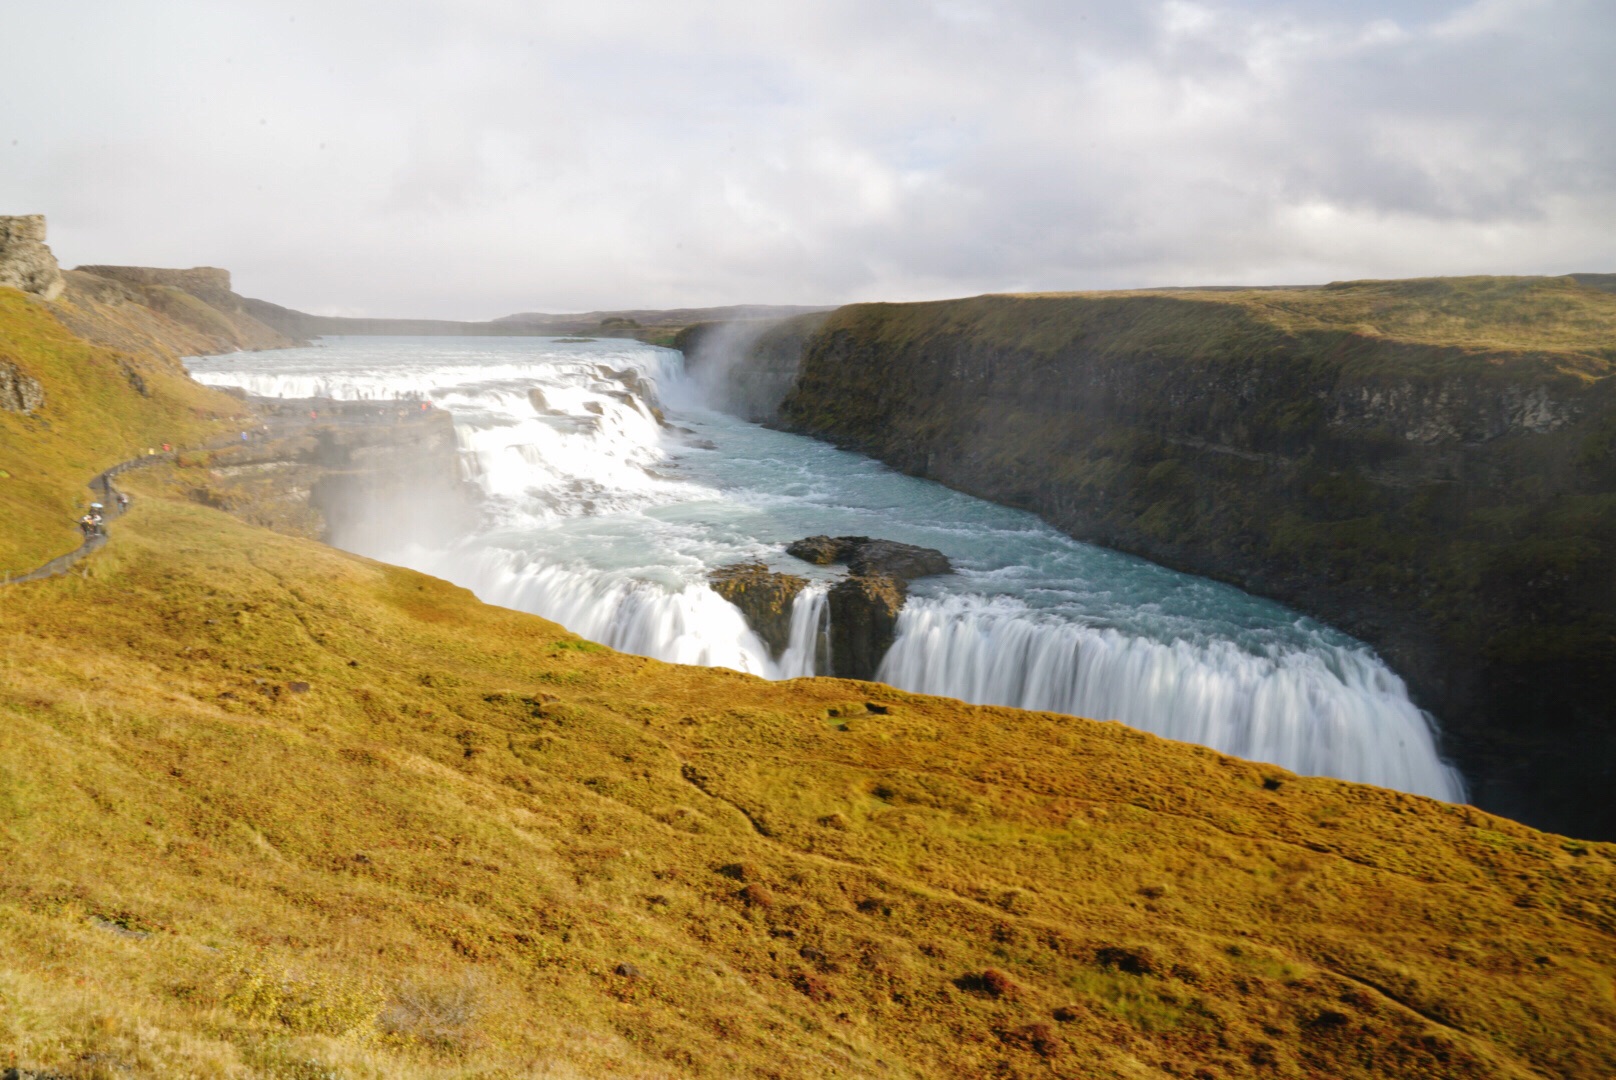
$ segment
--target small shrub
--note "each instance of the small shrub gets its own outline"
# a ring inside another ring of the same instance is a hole
[[[294,1032],[339,1035],[370,1027],[376,1019],[383,996],[365,980],[319,972],[301,974],[259,955],[243,955],[236,962],[222,1003],[234,1013],[251,1021],[277,1023]]]
[[[820,976],[812,972],[798,971],[793,974],[791,978],[792,985],[801,993],[815,1003],[821,1003],[831,1000],[834,996],[830,989],[829,984]]]
[[[1162,964],[1152,951],[1144,947],[1116,946],[1103,946],[1096,950],[1095,958],[1099,965],[1117,970],[1127,974],[1143,976],[1161,974]]]
[[[400,984],[376,1021],[382,1031],[393,1039],[425,1045],[440,1051],[463,1054],[478,1042],[474,1026],[483,1009],[485,995],[482,982],[474,973],[466,973],[461,979],[447,983],[431,984],[411,981]]]
[[[997,969],[990,968],[980,972],[964,974],[954,980],[954,985],[962,990],[995,999],[1011,997],[1017,993],[1017,986],[1006,973]]]
[[[773,908],[775,901],[771,892],[762,885],[754,883],[747,885],[739,891],[738,895],[744,904],[750,908],[765,909]]]

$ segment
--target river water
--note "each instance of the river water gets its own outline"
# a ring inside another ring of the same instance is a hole
[[[455,581],[489,602],[538,614],[613,648],[674,662],[725,666],[775,679],[811,675],[824,668],[825,585],[841,571],[808,565],[783,554],[784,544],[810,534],[867,535],[939,548],[957,572],[915,582],[878,678],[903,689],[1107,719],[1305,773],[1362,781],[1452,800],[1464,797],[1461,776],[1438,757],[1432,722],[1409,701],[1404,683],[1361,642],[1268,600],[1068,538],[1032,515],[973,498],[807,438],[761,428],[709,408],[675,352],[622,339],[343,337],[308,348],[188,360],[196,379],[266,396],[428,400],[453,415],[465,472],[487,496],[482,527],[449,546],[429,547],[406,536],[359,533],[332,538],[339,546]],[[704,584],[709,569],[752,559],[812,580],[796,604],[790,648],[775,658],[736,609]]]

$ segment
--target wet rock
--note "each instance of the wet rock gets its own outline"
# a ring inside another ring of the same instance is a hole
[[[829,591],[832,672],[835,676],[868,680],[873,679],[880,662],[894,640],[897,620],[906,598],[906,583],[901,579],[885,576],[866,576],[852,575],[836,583]]]
[[[951,565],[946,556],[938,550],[886,540],[860,536],[831,537],[817,534],[794,542],[787,547],[787,553],[817,565],[845,563],[853,574],[864,576],[887,576],[906,581],[920,577],[951,572]]]
[[[551,406],[541,388],[533,387],[528,390],[528,398],[535,411],[544,416],[563,415],[557,410]]]
[[[951,564],[945,555],[938,550],[884,540],[866,540],[855,546],[845,559],[850,571],[856,575],[884,575],[907,581],[915,578],[951,572]]]
[[[828,565],[845,559],[843,542],[862,538],[834,538],[823,535],[815,535],[796,541],[787,546],[786,550],[788,554],[816,565]]]
[[[873,680],[875,672],[894,639],[897,618],[905,601],[908,582],[915,578],[951,572],[951,563],[939,550],[868,537],[814,535],[791,543],[786,550],[790,555],[818,565],[845,563],[851,574],[831,588],[829,595],[832,673],[837,676]]]
[[[607,379],[619,383],[648,407],[656,405],[658,399],[655,386],[636,369],[628,368],[620,370],[602,366],[597,368],[597,372]]]
[[[789,642],[792,607],[796,597],[807,585],[806,579],[795,575],[773,572],[760,562],[731,564],[714,570],[709,575],[709,583],[716,592],[741,610],[748,623],[768,645],[776,659],[783,653]]]

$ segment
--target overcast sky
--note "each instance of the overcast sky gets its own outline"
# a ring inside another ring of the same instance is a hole
[[[919,299],[997,291],[1324,281],[1357,277],[1616,270],[1616,9],[1613,0],[732,0],[329,0],[290,2],[55,0],[6,6],[0,85],[0,213],[44,212],[63,265],[98,262],[230,268],[239,291],[318,313],[482,318],[526,310]]]

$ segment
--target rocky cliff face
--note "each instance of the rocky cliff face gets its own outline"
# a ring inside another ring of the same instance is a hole
[[[435,410],[426,414],[394,403],[247,398],[262,427],[252,429],[250,439],[189,462],[200,471],[187,473],[189,498],[228,511],[254,524],[350,549],[371,550],[390,536],[409,535],[427,543],[446,542],[475,525],[479,502],[475,487],[460,478],[457,443],[449,414]]]
[[[36,411],[44,402],[44,392],[41,383],[22,369],[16,362],[0,355],[0,409],[27,414]]]
[[[68,276],[65,300],[73,307],[70,325],[85,337],[109,343],[108,338],[148,337],[179,356],[289,347],[302,343],[300,338],[287,335],[257,319],[248,309],[247,301],[232,291],[229,271],[210,267],[182,269],[99,265],[80,266]],[[150,344],[138,341],[123,347],[138,347]]]
[[[1477,803],[1549,828],[1585,835],[1616,836],[1616,804],[1607,797],[1616,769],[1616,401],[1609,376],[1616,352],[1596,329],[1569,343],[1555,328],[1574,318],[1616,326],[1616,298],[1564,279],[1510,290],[1505,321],[1539,326],[1550,347],[1488,342],[1487,304],[1504,304],[1493,291],[1474,301],[1469,333],[1373,333],[1312,314],[1357,304],[1417,327],[1452,319],[1460,285],[1397,302],[1341,290],[1247,304],[1205,296],[991,297],[938,304],[857,306],[840,310],[808,335],[778,421],[985,498],[1034,510],[1070,534],[1280,598],[1376,644],[1444,724],[1447,749],[1467,773]]]
[[[15,288],[47,300],[55,300],[63,292],[64,282],[55,257],[45,244],[46,228],[44,215],[25,215],[21,216],[0,216],[0,287]]]

